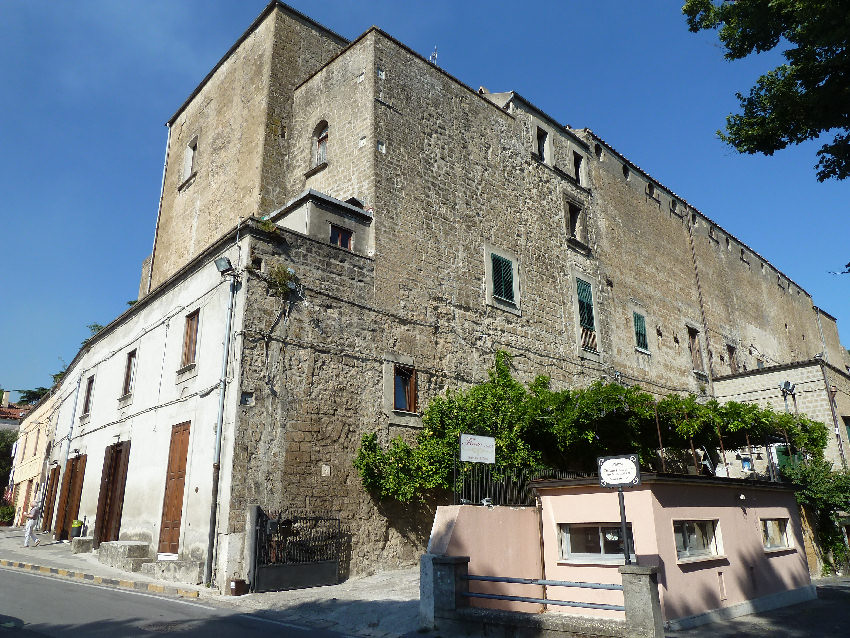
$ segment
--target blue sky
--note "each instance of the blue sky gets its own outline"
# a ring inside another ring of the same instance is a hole
[[[0,387],[16,389],[50,385],[50,374],[73,359],[92,322],[106,324],[126,309],[126,302],[137,297],[141,261],[151,252],[166,138],[164,123],[266,5],[266,0],[148,0],[134,3],[101,0],[43,3],[9,0],[0,4],[0,191],[0,265]],[[437,47],[439,66],[475,89],[482,84],[492,91],[515,90],[564,124],[592,129],[637,164],[768,259],[811,294],[818,305],[838,318],[845,345],[850,345],[850,275],[828,275],[850,260],[850,181],[818,183],[814,171],[816,142],[768,156],[738,156],[714,135],[736,105],[734,92],[747,92],[758,74],[778,63],[777,52],[734,63],[724,61],[713,33],[689,34],[677,2],[564,1],[554,2],[413,1],[292,0],[291,5],[349,39],[375,24],[426,57]]]

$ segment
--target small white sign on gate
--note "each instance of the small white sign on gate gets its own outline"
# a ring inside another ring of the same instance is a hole
[[[460,436],[460,460],[464,461],[495,464],[495,439],[491,437],[462,434]]]

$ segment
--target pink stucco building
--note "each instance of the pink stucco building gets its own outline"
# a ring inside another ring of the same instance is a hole
[[[641,485],[625,490],[626,517],[633,543],[632,561],[642,566],[658,566],[658,586],[664,620],[673,628],[683,628],[711,621],[800,602],[815,597],[804,552],[799,510],[792,485],[722,478],[645,474]],[[596,479],[537,481],[538,508],[522,508],[459,506],[440,508],[436,516],[429,553],[470,556],[469,574],[564,581],[621,584],[618,567],[624,564],[617,491],[600,487]],[[470,582],[470,590],[530,597],[622,605],[622,592],[559,587]],[[623,612],[547,605],[546,612],[621,618]],[[541,605],[474,599],[471,604],[523,611],[541,611]]]

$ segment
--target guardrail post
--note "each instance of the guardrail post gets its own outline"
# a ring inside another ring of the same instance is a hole
[[[664,638],[664,629],[658,590],[657,567],[652,566],[625,565],[618,568],[622,579],[626,622],[628,627],[628,634],[630,638]]]
[[[435,619],[440,617],[451,616],[457,608],[466,605],[466,599],[462,594],[468,590],[468,566],[470,558],[465,556],[446,556],[430,554],[424,554],[420,560],[420,620],[424,628],[431,629],[435,627]]]

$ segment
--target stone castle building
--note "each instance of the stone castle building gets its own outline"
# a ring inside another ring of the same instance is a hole
[[[374,26],[351,43],[282,3],[273,0],[168,122],[167,161],[152,253],[143,266],[138,303],[86,344],[55,391],[56,425],[49,461],[68,472],[73,459],[88,455],[75,499],[74,480],[55,479],[80,517],[84,511],[105,540],[118,537],[158,543],[159,553],[200,561],[213,537],[217,577],[250,577],[250,507],[336,512],[350,535],[352,573],[410,562],[421,552],[431,516],[377,502],[363,491],[352,461],[363,434],[378,431],[383,442],[415,433],[430,398],[484,379],[498,349],[509,350],[519,379],[547,373],[558,387],[586,385],[598,378],[639,385],[659,396],[674,392],[775,402],[775,381],[805,370],[798,393],[815,392],[820,417],[835,428],[828,455],[837,464],[844,463],[850,407],[850,358],[839,342],[836,321],[788,276],[589,130],[564,127],[518,94],[471,89]],[[214,533],[209,536],[217,404],[222,395],[220,476]],[[227,255],[235,270],[222,279],[211,261]],[[102,503],[119,495],[127,506],[116,514]],[[232,317],[232,341],[227,338],[225,318]]]

